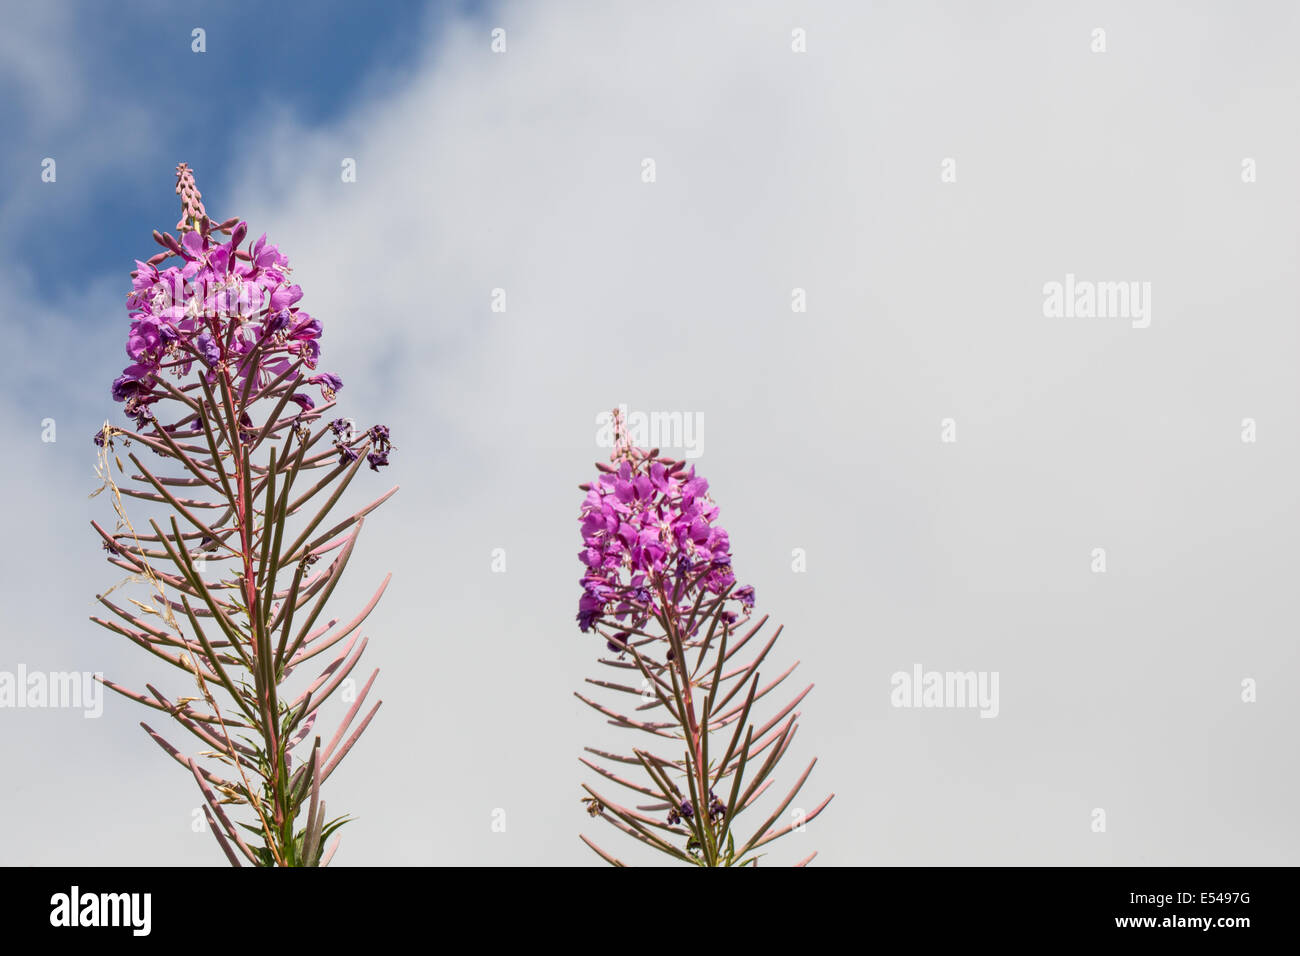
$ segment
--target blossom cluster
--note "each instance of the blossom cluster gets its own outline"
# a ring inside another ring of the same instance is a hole
[[[154,240],[166,250],[145,261],[136,260],[127,306],[131,322],[125,349],[132,362],[112,384],[112,395],[143,430],[154,416],[149,407],[177,390],[162,380],[167,372],[182,381],[196,367],[210,386],[220,381],[236,400],[238,441],[254,444],[264,428],[255,424],[246,409],[264,394],[282,394],[304,383],[318,387],[321,398],[330,404],[343,384],[338,374],[316,371],[320,356],[321,322],[298,307],[304,291],[292,281],[288,258],[264,235],[246,243],[248,224],[235,218],[217,224],[208,218],[191,169],[184,163],[177,166],[177,194],[181,196],[180,238],[154,231]],[[387,465],[392,447],[388,427],[378,424],[358,436],[343,433],[333,426],[341,464],[356,460],[361,452],[352,445],[361,438],[368,440],[367,461],[373,471]],[[287,397],[305,413],[317,408],[315,400],[306,391],[295,391]],[[107,439],[103,429],[94,436],[101,448]],[[204,426],[196,415],[190,427],[197,432]]]
[[[179,241],[169,234],[154,237],[169,250],[137,264],[127,301],[131,324],[125,348],[132,362],[113,383],[112,394],[141,425],[148,419],[148,406],[167,395],[157,381],[165,371],[183,379],[197,361],[210,382],[224,369],[238,394],[250,383],[254,392],[290,370],[295,363],[314,371],[320,356],[321,322],[297,308],[303,290],[291,282],[288,258],[265,235],[241,249],[248,230],[245,222],[222,223],[216,230],[229,229],[230,239],[219,243],[205,218],[200,228],[185,232]],[[328,402],[342,386],[340,377],[326,371],[307,378]],[[316,407],[312,397],[300,392],[291,397],[304,411]],[[182,263],[158,268],[174,256]]]
[[[651,615],[671,613],[684,617],[699,594],[722,595],[735,586],[729,535],[717,522],[718,508],[708,493],[708,482],[682,462],[633,452],[624,456],[617,467],[598,465],[602,472],[595,481],[582,486],[587,493],[579,514],[584,547],[578,555],[587,569],[580,581],[583,589],[577,619],[582,632],[609,615],[622,626],[640,627]],[[754,605],[753,587],[740,587],[730,593],[746,611]]]

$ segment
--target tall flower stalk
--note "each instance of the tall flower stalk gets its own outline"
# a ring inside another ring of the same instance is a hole
[[[709,494],[707,481],[684,463],[630,446],[619,409],[614,414],[616,445],[610,464],[597,463],[598,478],[579,487],[586,492],[580,515],[584,572],[578,617],[579,630],[599,635],[609,653],[597,662],[620,673],[617,680],[586,679],[618,701],[609,706],[580,693],[575,695],[618,727],[637,732],[644,743],[620,754],[589,747],[581,762],[601,777],[600,788],[583,783],[588,810],[628,836],[677,860],[700,866],[756,865],[765,846],[814,819],[832,799],[832,793],[808,812],[793,804],[816,763],[815,757],[784,796],[762,819],[755,808],[774,781],[774,771],[794,740],[799,714],[795,709],[812,688],[811,684],[779,708],[769,705],[798,662],[764,685],[759,673],[782,630],[760,637],[767,615],[750,624],[755,601],[753,587],[739,586],[732,571],[729,534],[717,523],[718,509]],[[581,839],[608,863],[622,867],[622,861],[583,835]],[[631,793],[630,804],[620,804],[607,796],[611,784]],[[750,828],[739,820],[746,813],[761,821]],[[815,851],[796,865],[810,863]]]
[[[297,306],[303,291],[291,282],[288,260],[265,236],[250,242],[245,222],[209,220],[190,168],[178,165],[176,190],[183,206],[176,236],[153,232],[163,251],[137,264],[127,302],[130,324],[126,347],[131,362],[111,387],[134,427],[106,423],[94,438],[100,449],[99,473],[118,517],[113,532],[92,521],[112,564],[148,588],[148,600],[96,598],[109,613],[91,619],[186,673],[194,689],[169,696],[148,683],[142,693],[105,679],[105,686],[170,718],[200,743],[197,756],[188,756],[145,722],[141,725],[158,745],[192,774],[202,795],[205,820],[231,865],[326,866],[339,843],[325,844],[348,817],[328,818],[320,790],[372,720],[381,702],[374,703],[358,721],[378,671],[355,693],[352,674],[368,642],[358,631],[388,585],[389,575],[359,614],[345,622],[321,616],[355,547],[365,517],[396,491],[395,487],[356,512],[336,514],[342,495],[364,463],[375,471],[388,464],[391,436],[384,425],[357,432],[348,419],[325,419],[343,382],[333,373],[317,371],[322,325]],[[350,706],[326,746],[314,732],[321,708],[341,687]],[[290,680],[303,664],[311,668],[326,665],[295,693]],[[125,499],[146,503],[147,527],[131,522]]]

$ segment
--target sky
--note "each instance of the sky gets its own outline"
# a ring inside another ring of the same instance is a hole
[[[818,853],[817,865],[1293,865],[1300,861],[1296,727],[1298,384],[1299,187],[1300,11],[1287,2],[1217,3],[613,3],[362,4],[101,4],[7,4],[0,46],[0,295],[5,342],[0,425],[10,464],[0,478],[10,509],[0,670],[100,672],[131,687],[178,677],[89,620],[95,596],[118,582],[88,522],[112,520],[94,475],[93,431],[123,417],[108,388],[123,366],[129,270],[177,220],[174,165],[188,162],[214,218],[240,217],[281,246],[324,329],[322,366],[343,376],[343,413],[391,427],[396,448],[389,470],[358,475],[357,505],[397,484],[401,490],[368,521],[332,613],[358,609],[388,571],[394,580],[365,629],[384,707],[325,795],[351,815],[335,865],[596,865],[579,832],[637,862],[654,862],[583,810],[581,749],[619,737],[572,694],[598,672],[599,641],[577,630],[580,484],[604,458],[597,416],[616,405],[700,422],[698,459],[732,539],[736,572],[783,631],[774,653],[812,685],[781,781],[817,756],[806,799],[836,793],[824,815],[773,846],[772,863]],[[193,830],[194,783],[137,725],[156,716],[126,699],[107,699],[96,720],[69,709],[0,709],[0,864],[222,865],[212,835]],[[898,674],[997,674],[997,709],[896,706]],[[1129,300],[1108,313],[1073,293],[1120,285]],[[1067,315],[1049,307],[1053,283],[1071,291]]]

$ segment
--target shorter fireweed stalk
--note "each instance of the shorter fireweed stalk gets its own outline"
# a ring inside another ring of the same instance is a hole
[[[102,491],[110,490],[118,521],[113,533],[92,521],[111,563],[150,589],[150,600],[112,601],[108,591],[96,598],[111,614],[92,620],[190,675],[197,693],[167,696],[150,683],[142,694],[105,678],[105,687],[168,716],[201,743],[197,757],[187,755],[144,722],[141,726],[160,747],[193,775],[203,797],[206,822],[233,866],[327,866],[339,843],[325,844],[348,817],[328,819],[320,790],[375,716],[380,700],[358,720],[378,671],[356,693],[351,676],[368,642],[358,631],[387,587],[389,574],[362,611],[345,623],[321,615],[354,549],[364,518],[398,489],[394,488],[347,517],[330,516],[362,464],[384,468],[392,448],[388,427],[377,425],[360,432],[345,418],[325,419],[343,382],[331,372],[316,372],[322,324],[297,307],[303,291],[291,282],[288,260],[265,236],[246,243],[248,226],[235,218],[217,224],[208,218],[190,169],[180,164],[176,189],[183,203],[178,236],[153,233],[163,251],[137,264],[127,302],[131,323],[125,348],[131,363],[111,386],[135,427],[104,426],[96,435]],[[321,707],[342,686],[350,706],[327,746],[313,732]],[[295,694],[288,683],[299,667],[331,651],[333,659]],[[149,502],[148,529],[137,529],[129,519],[123,498]],[[117,446],[147,448],[149,463],[130,450],[124,465]],[[244,820],[227,807],[251,810]]]
[[[765,640],[757,637],[769,618],[750,624],[755,598],[753,587],[738,585],[732,571],[729,534],[717,523],[718,509],[693,466],[630,446],[619,409],[614,411],[616,445],[610,464],[597,463],[598,478],[579,487],[587,493],[579,515],[584,546],[579,556],[585,567],[577,619],[580,631],[597,633],[609,654],[598,663],[626,674],[617,681],[586,679],[588,684],[638,700],[633,711],[647,715],[640,720],[579,693],[575,695],[618,727],[640,732],[649,742],[624,754],[584,747],[596,759],[579,760],[602,778],[602,790],[585,784],[587,810],[631,837],[679,861],[701,866],[757,865],[761,848],[815,818],[833,798],[833,793],[808,812],[792,805],[816,763],[814,759],[779,803],[744,837],[738,820],[768,792],[778,763],[794,739],[799,714],[795,709],[812,688],[811,684],[765,720],[759,714],[798,662],[764,685],[759,672],[781,632],[780,627]],[[636,794],[634,805],[621,805],[606,795],[611,784]],[[581,839],[610,865],[623,866],[622,862],[582,834]],[[795,865],[809,864],[815,851]]]

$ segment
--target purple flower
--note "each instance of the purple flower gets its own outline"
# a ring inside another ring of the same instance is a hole
[[[288,265],[288,259],[279,253],[278,247],[272,244],[267,244],[267,238],[264,233],[255,243],[251,252],[256,268],[261,269],[268,269],[281,268]]]
[[[114,400],[125,402],[157,393],[159,367],[182,378],[190,373],[192,360],[197,356],[210,376],[224,357],[232,362],[234,385],[266,386],[298,360],[313,370],[320,357],[321,322],[297,310],[304,290],[288,281],[289,261],[265,236],[246,246],[247,224],[240,221],[231,228],[229,242],[216,242],[220,233],[209,224],[196,229],[208,220],[195,199],[179,225],[180,237],[160,236],[159,241],[169,250],[146,262],[137,260],[126,304],[131,321],[125,347],[133,364],[113,383]],[[337,375],[326,373],[312,379],[329,401],[342,385]],[[171,256],[181,264],[159,268]],[[149,375],[137,367],[146,365]]]
[[[204,331],[197,338],[194,344],[202,359],[209,368],[215,368],[221,357],[221,350],[209,332]]]
[[[343,384],[340,377],[332,373],[322,373],[308,378],[309,384],[320,385],[323,397],[328,401],[333,399],[336,392],[342,388]]]
[[[603,614],[607,600],[589,587],[580,599],[577,618],[580,630],[585,633],[595,621]]]
[[[715,824],[725,816],[726,812],[726,807],[718,798],[712,790],[709,791],[710,802],[708,808],[708,813],[711,823]]]
[[[298,322],[288,334],[288,340],[285,345],[286,349],[292,354],[296,354],[303,358],[305,364],[310,368],[314,368],[320,354],[319,338],[322,333],[322,327],[318,320],[308,317],[303,313],[297,313],[298,317],[306,320]]]
[[[154,381],[155,366],[144,364],[136,364],[126,368],[121,376],[115,379],[112,385],[112,395],[115,401],[122,402],[148,392]]]
[[[283,331],[287,329],[291,323],[292,317],[291,313],[286,309],[282,309],[271,313],[263,325],[264,331],[268,334],[272,335]]]
[[[638,449],[628,449],[616,468],[603,469],[596,480],[583,486],[587,493],[578,516],[584,545],[578,556],[588,570],[583,580],[584,591],[579,603],[578,624],[583,632],[605,616],[636,624],[659,612],[652,597],[656,589],[677,595],[676,613],[685,618],[699,594],[723,594],[735,584],[728,533],[717,522],[718,508],[708,496],[708,482],[681,463],[665,459],[650,459]],[[753,605],[753,588],[742,588],[733,596],[746,616]],[[722,609],[723,619],[732,624],[743,615]]]
[[[275,312],[288,309],[302,298],[303,294],[301,287],[295,285],[288,287],[279,287],[271,294],[270,307]]]
[[[684,799],[677,805],[670,808],[667,821],[669,825],[676,825],[684,818],[688,820],[692,818],[694,814],[694,807],[689,799]]]
[[[126,345],[126,351],[129,357],[137,362],[152,357],[157,358],[178,335],[175,330],[155,315],[142,314],[132,324]]]
[[[196,231],[189,231],[182,237],[181,244],[185,258],[192,262],[202,260],[206,244],[204,238]]]

